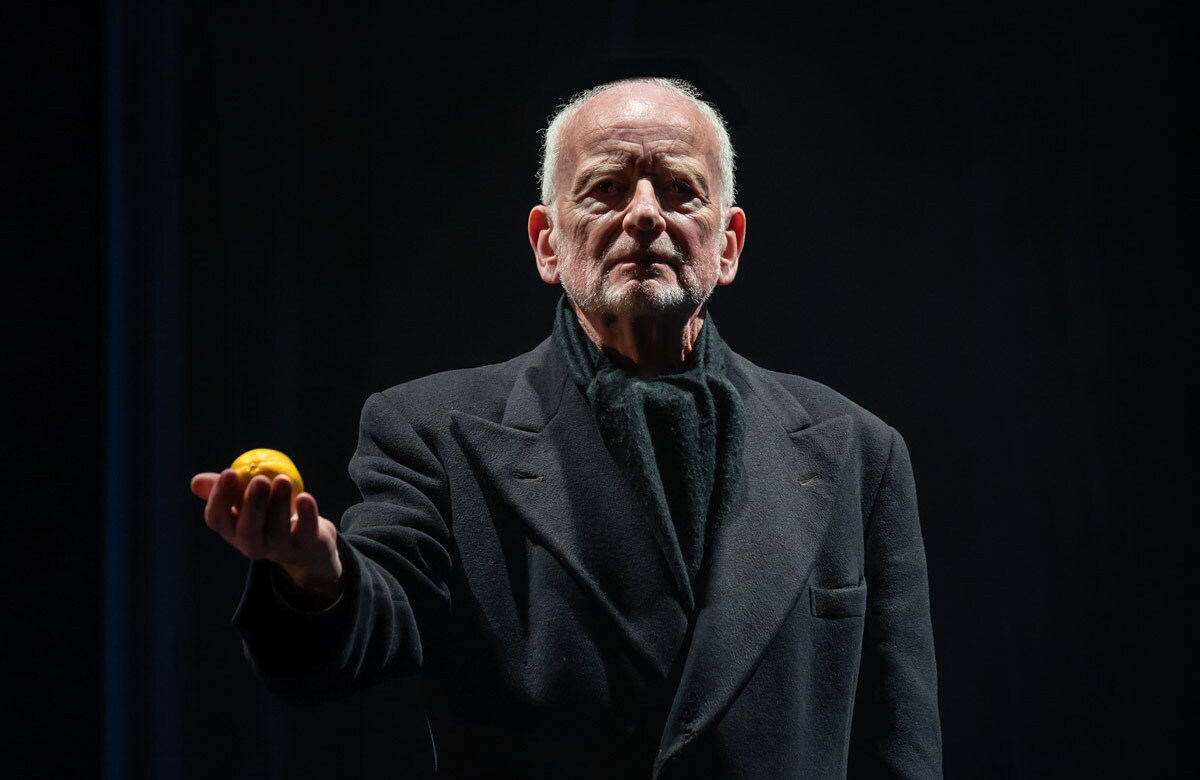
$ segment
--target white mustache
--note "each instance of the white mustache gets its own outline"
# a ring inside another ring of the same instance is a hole
[[[610,267],[622,259],[630,257],[652,259],[679,266],[685,265],[689,258],[684,249],[671,241],[664,234],[658,237],[647,246],[631,239],[627,241],[620,241],[609,250],[603,263],[604,268]]]

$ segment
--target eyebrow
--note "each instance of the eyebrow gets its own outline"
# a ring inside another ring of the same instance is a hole
[[[606,175],[624,173],[630,168],[629,161],[619,161],[610,159],[600,161],[584,168],[577,174],[573,188],[573,192],[579,192],[592,180]],[[658,157],[655,161],[655,167],[673,175],[680,175],[693,181],[706,193],[709,189],[708,181],[701,169],[681,159],[673,159],[669,157]]]
[[[681,174],[695,182],[701,189],[707,192],[709,188],[708,180],[701,169],[683,160],[666,158],[662,158],[660,162],[661,167],[668,172],[674,174]]]
[[[628,162],[611,160],[604,160],[584,168],[577,174],[574,184],[573,191],[578,192],[582,189],[592,180],[600,176],[625,172],[629,167]]]

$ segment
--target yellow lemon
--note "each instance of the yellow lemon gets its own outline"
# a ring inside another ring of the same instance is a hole
[[[304,490],[303,481],[293,461],[285,454],[274,449],[259,448],[245,452],[234,461],[231,468],[238,473],[240,485],[244,489],[253,477],[260,474],[270,479],[281,474],[289,477],[293,484],[293,498]]]

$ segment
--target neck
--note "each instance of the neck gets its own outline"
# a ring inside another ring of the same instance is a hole
[[[570,302],[584,332],[609,358],[626,370],[643,379],[681,371],[688,356],[694,347],[706,317],[706,305],[702,304],[692,311],[674,312],[660,315],[635,317],[585,312]]]

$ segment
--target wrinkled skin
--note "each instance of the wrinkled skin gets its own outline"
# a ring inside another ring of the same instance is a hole
[[[720,169],[715,131],[690,102],[673,93],[648,84],[627,84],[610,89],[585,104],[562,131],[556,182],[558,196],[554,204],[534,207],[529,218],[529,236],[543,281],[563,285],[586,333],[599,345],[617,353],[645,377],[678,369],[703,324],[705,303],[715,287],[733,282],[745,236],[745,212],[720,203]]]

